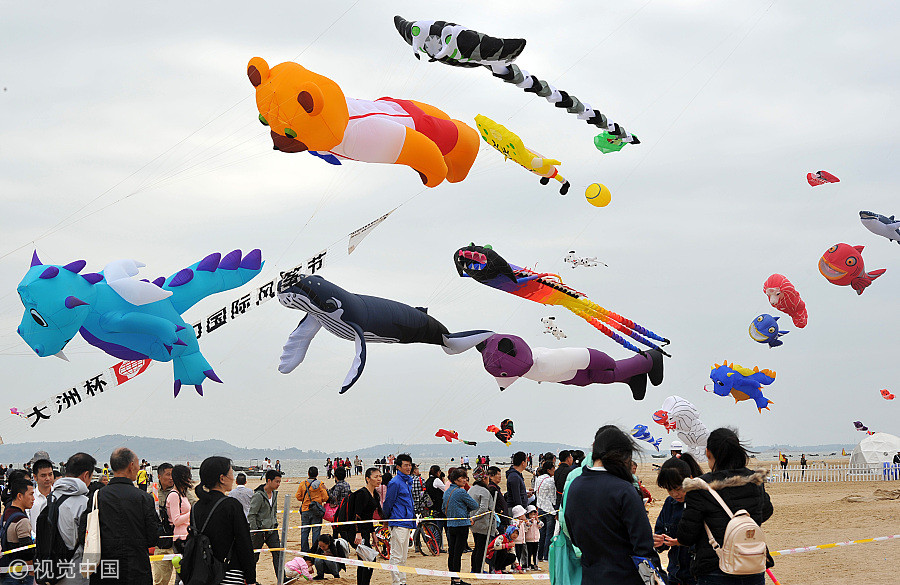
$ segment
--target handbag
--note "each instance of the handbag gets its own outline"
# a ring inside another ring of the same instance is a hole
[[[85,540],[83,549],[82,574],[87,578],[96,571],[100,563],[101,555],[100,521],[98,503],[99,489],[94,492],[92,499],[92,509],[87,515],[87,520],[85,526]]]
[[[336,514],[338,509],[340,505],[334,506],[326,502],[324,505],[324,520],[328,522],[335,522]]]
[[[377,556],[376,550],[364,544],[360,544],[356,546],[357,557],[364,561],[371,562],[375,560]]]
[[[571,540],[565,520],[565,506],[568,494],[566,489],[564,489],[563,501],[558,514],[558,520],[561,531],[552,539],[549,551],[549,571],[551,583],[555,585],[581,585],[582,578],[581,552]],[[581,475],[583,468],[580,467],[567,475],[566,488],[577,477]]]
[[[312,500],[310,494],[311,482],[305,481],[307,488],[304,494],[304,501],[308,495],[310,497],[310,501],[308,510],[314,512],[318,515],[324,517],[327,511],[325,507],[319,502]],[[301,500],[301,507],[303,502]]]

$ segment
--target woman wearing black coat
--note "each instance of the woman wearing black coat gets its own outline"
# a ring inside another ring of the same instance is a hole
[[[631,557],[636,556],[650,559],[657,568],[661,567],[660,559],[654,548],[652,529],[643,503],[632,482],[631,466],[633,454],[637,448],[633,438],[612,424],[600,428],[595,435],[592,457],[593,465],[584,469],[566,488],[565,523],[573,544],[581,550],[582,583],[586,585],[600,583],[612,585],[643,585],[643,581]]]
[[[773,515],[773,507],[764,486],[767,470],[752,471],[746,467],[749,460],[746,449],[742,446],[735,431],[728,428],[720,428],[710,433],[707,443],[707,457],[712,471],[700,478],[714,488],[732,511],[746,510],[757,524],[761,525]],[[729,518],[726,512],[708,491],[695,479],[688,478],[684,480],[685,508],[677,530],[677,540],[680,546],[695,546],[695,556],[691,568],[698,579],[698,585],[763,585],[765,581],[765,572],[752,575],[728,575],[719,570],[719,558],[709,542],[704,523],[708,526],[717,542],[721,545]],[[771,557],[767,554],[767,568],[774,565]]]
[[[366,485],[348,496],[347,515],[347,521],[373,520],[376,511],[381,518],[385,517],[375,490],[381,484],[382,474],[377,468],[373,467],[365,471]],[[339,535],[354,546],[364,545],[372,548],[373,523],[367,522],[361,522],[357,524],[347,524],[338,528]],[[366,567],[357,567],[357,585],[369,585],[374,569]]]
[[[199,532],[209,518],[209,522],[203,532],[209,538],[214,558],[226,562],[226,573],[221,585],[252,585],[256,583],[256,564],[251,541],[249,524],[239,501],[226,495],[233,487],[234,475],[230,459],[214,455],[204,460],[199,469],[200,484],[195,491],[199,501],[192,508],[191,525]]]

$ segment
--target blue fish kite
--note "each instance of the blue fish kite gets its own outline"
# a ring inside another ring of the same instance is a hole
[[[636,425],[631,432],[635,439],[645,441],[649,443],[659,451],[659,447],[662,441],[662,437],[655,439],[649,431],[648,427],[645,425]]]
[[[90,344],[119,359],[128,360],[150,359],[162,362],[172,361],[174,369],[174,392],[177,396],[183,384],[194,385],[197,392],[202,395],[202,382],[206,379],[221,382],[201,352],[194,330],[180,315],[205,297],[243,285],[259,273],[263,264],[260,250],[256,249],[243,256],[239,249],[224,255],[215,253],[167,278],[161,276],[152,282],[135,279],[142,264],[133,260],[120,260],[108,264],[101,273],[80,273],[87,264],[83,259],[64,265],[43,265],[35,251],[29,270],[16,289],[26,310],[17,332],[40,357],[56,355],[65,359],[62,349],[78,333]]]
[[[778,338],[790,332],[787,330],[780,330],[777,322],[780,317],[767,314],[761,314],[752,321],[749,328],[749,334],[752,339],[759,343],[766,343],[772,348],[783,345],[783,342]]]
[[[321,327],[341,338],[355,341],[356,348],[355,358],[339,393],[345,393],[360,377],[366,362],[366,343],[425,343],[439,345],[449,354],[461,353],[493,335],[491,331],[480,330],[452,333],[441,323],[427,314],[427,309],[407,305],[388,299],[351,293],[317,275],[301,275],[294,283],[279,282],[278,297],[281,304],[289,308],[298,309],[307,313],[285,343],[279,367],[280,373],[289,374],[303,361],[312,340]]]

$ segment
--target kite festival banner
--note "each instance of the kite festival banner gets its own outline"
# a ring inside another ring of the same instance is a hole
[[[149,359],[121,361],[33,405],[26,410],[15,409],[21,418],[29,421],[32,428],[45,421],[123,384],[145,372],[154,362]],[[329,252],[336,244],[326,248],[303,262],[254,287],[244,294],[226,303],[203,319],[193,323],[194,332],[197,339],[210,334],[259,306],[276,298],[279,281],[285,286],[290,286],[298,281],[301,274],[314,275],[324,268]],[[362,239],[389,216],[395,210],[391,211],[349,234],[348,256]]]

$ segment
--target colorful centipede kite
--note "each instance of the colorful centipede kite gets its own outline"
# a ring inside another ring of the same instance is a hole
[[[665,356],[672,357],[660,347],[668,344],[669,340],[630,320],[598,305],[579,292],[565,284],[557,274],[539,273],[510,264],[489,246],[478,246],[473,243],[456,251],[454,255],[454,262],[460,276],[469,277],[485,285],[546,305],[556,305],[564,307],[581,317],[609,337],[624,347],[637,353],[644,352],[619,333],[649,348],[660,350]]]

